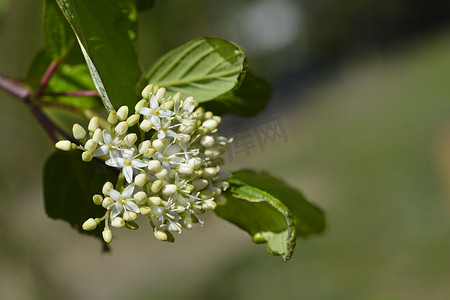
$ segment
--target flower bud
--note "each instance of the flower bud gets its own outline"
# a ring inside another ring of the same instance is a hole
[[[202,146],[206,147],[206,148],[210,147],[214,145],[214,138],[210,136],[203,136],[200,142]]]
[[[210,131],[214,130],[218,125],[218,122],[217,121],[213,119],[211,119],[204,121],[202,124],[202,126],[206,128]]]
[[[124,222],[123,218],[119,217],[116,217],[112,220],[111,224],[112,226],[117,228],[121,228],[125,226],[125,220]]]
[[[174,194],[177,190],[177,186],[173,184],[168,184],[164,186],[163,185],[161,192],[162,190],[163,195],[168,196],[170,196]]]
[[[196,128],[196,123],[191,120],[187,120],[181,123],[180,127],[179,131],[185,134],[189,134],[193,132]]]
[[[166,233],[162,230],[160,229],[156,229],[154,232],[154,234],[155,238],[156,238],[161,241],[167,241],[168,237]]]
[[[139,119],[140,119],[140,115],[138,114],[134,114],[130,116],[129,116],[126,121],[129,127],[131,127],[138,123]]]
[[[102,207],[106,209],[108,209],[109,206],[113,204],[114,204],[114,200],[109,197],[105,197],[102,203]]]
[[[146,132],[147,132],[152,129],[153,125],[153,124],[150,120],[144,119],[140,124],[140,129],[141,129]]]
[[[82,160],[86,162],[90,162],[91,161],[93,157],[93,153],[89,151],[84,151],[82,154]]]
[[[126,135],[123,142],[124,142],[125,145],[131,148],[137,140],[137,135],[135,133],[131,133],[127,135]]]
[[[205,111],[204,118],[205,119],[212,119],[214,115],[213,114],[211,111],[207,111],[206,113]]]
[[[222,206],[226,204],[227,202],[226,196],[225,198],[223,195],[218,195],[220,196],[215,197],[215,201],[217,205]]]
[[[83,230],[89,231],[92,230],[96,229],[98,223],[94,218],[90,218],[84,222],[82,226]]]
[[[157,101],[159,102],[157,103],[162,103],[162,101],[165,95],[166,91],[166,89],[162,87],[157,90],[159,91],[157,91],[155,96]]]
[[[166,139],[155,139],[152,143],[152,144],[156,151],[160,152],[164,149],[168,142]]]
[[[128,221],[133,221],[137,218],[137,214],[135,212],[129,211],[125,211],[123,214],[123,220]]]
[[[148,99],[150,98],[150,94],[153,93],[153,88],[154,88],[153,84],[149,84],[142,90],[141,94],[144,99]]]
[[[108,117],[107,120],[109,124],[114,125],[118,122],[118,119],[117,114],[115,110],[114,110],[110,112]]]
[[[153,197],[149,197],[147,203],[148,206],[159,206],[161,204],[162,200],[159,196],[151,196]]]
[[[84,128],[80,125],[76,123],[75,122],[72,129],[74,138],[78,140],[85,138],[86,134],[86,132]]]
[[[146,215],[150,215],[151,214],[151,210],[150,207],[146,206],[141,207],[139,208],[140,210],[141,215],[146,216]]]
[[[115,132],[116,131],[118,135],[122,135],[126,133],[128,129],[128,124],[124,121],[120,122],[115,128]]]
[[[144,157],[149,158],[153,157],[155,155],[156,151],[154,148],[150,148],[146,150],[143,155]]]
[[[108,196],[110,191],[114,188],[113,184],[111,182],[107,182],[103,185],[102,192],[105,196]]]
[[[151,147],[151,142],[149,140],[145,140],[145,141],[139,144],[138,147],[139,154],[141,154],[145,153],[145,151]]]
[[[95,194],[92,198],[93,201],[95,205],[101,205],[103,201],[103,197],[100,195],[99,194]]]
[[[128,107],[126,106],[122,106],[118,109],[117,114],[117,116],[120,121],[125,121],[127,119],[128,115]]]
[[[55,145],[56,148],[60,150],[67,151],[71,150],[72,148],[72,143],[68,140],[60,140],[62,141],[58,141]]]
[[[178,169],[179,173],[188,175],[193,174],[194,171],[192,167],[188,164],[181,164]]]
[[[105,228],[102,233],[103,238],[106,243],[110,243],[111,242],[113,237],[112,232],[109,228],[110,227],[105,227]]]
[[[212,200],[207,200],[202,203],[202,209],[205,210],[214,210],[217,206],[217,204]]]
[[[146,99],[143,99],[141,100],[136,104],[135,109],[136,112],[143,107],[147,106],[147,102],[148,103]]]
[[[217,168],[211,167],[207,168],[204,168],[203,171],[203,175],[202,177],[206,179],[211,179],[216,175],[218,171]]]
[[[92,139],[98,143],[104,142],[103,141],[103,133],[102,129],[98,128],[94,131],[93,137],[92,135]]]
[[[141,187],[143,187],[147,181],[148,180],[148,176],[145,174],[139,174],[135,177],[134,181],[136,186]]]
[[[97,146],[97,142],[95,140],[91,139],[90,139],[86,142],[85,147],[85,149],[91,152],[94,152],[96,150]]]
[[[198,157],[194,158],[193,158],[188,161],[188,163],[192,168],[196,170],[200,168],[202,164],[202,160]]]
[[[164,168],[162,168],[157,172],[156,171],[155,175],[157,178],[161,180],[166,178],[168,175],[168,170]]]
[[[99,120],[97,116],[93,116],[95,117],[92,117],[89,123],[88,128],[89,131],[94,132],[99,128]]]
[[[141,205],[147,202],[148,198],[147,200],[147,194],[145,192],[141,191],[137,193],[134,196],[135,202],[139,205]],[[140,175],[144,175],[146,174],[142,174]]]
[[[172,110],[174,106],[174,100],[169,100],[167,101],[163,103],[162,102],[161,108],[167,110]]]
[[[208,181],[204,179],[196,179],[192,181],[192,183],[194,186],[196,190],[202,190],[208,186]]]
[[[161,180],[158,180],[154,181],[151,187],[151,191],[154,193],[155,193],[159,192],[162,187],[163,184]]]
[[[150,160],[148,164],[148,170],[154,172],[156,172],[160,170],[161,169],[161,165],[160,161],[153,159],[155,160]]]

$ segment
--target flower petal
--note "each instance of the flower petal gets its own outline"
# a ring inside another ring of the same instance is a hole
[[[120,199],[121,195],[121,193],[120,193],[114,189],[112,189],[109,191],[109,195],[114,201],[118,201]]]
[[[132,163],[132,167],[137,168],[143,168],[147,166],[148,166],[148,162],[144,162],[143,160],[137,159],[133,159],[131,165]]]
[[[133,196],[134,187],[136,187],[132,184],[130,185],[128,185],[122,192],[122,197],[125,197],[126,199],[131,198],[132,194]]]
[[[110,133],[107,130],[103,130],[103,137],[105,145],[109,145],[112,141],[112,137]]]
[[[112,208],[110,218],[113,219],[120,214],[123,210],[123,205],[122,205],[119,203],[115,203]]]
[[[109,154],[109,147],[105,145],[103,145],[101,146],[97,149],[94,151],[93,156],[97,157],[98,156],[104,156],[108,154]]]
[[[159,106],[159,104],[155,96],[156,95],[152,95],[150,99],[150,108],[153,109],[157,109]]]
[[[150,108],[146,107],[143,107],[139,109],[138,112],[143,115],[145,116],[149,116],[152,115],[152,110]]]
[[[138,214],[139,212],[140,214],[139,206],[138,208],[137,204],[130,200],[129,199],[125,205],[125,207],[129,210],[133,211]]]
[[[124,166],[122,170],[123,170],[123,173],[127,182],[130,183],[132,182],[133,178],[133,170],[132,166]]]
[[[112,157],[112,158],[106,161],[105,160],[105,164],[109,166],[114,167],[122,168],[124,165],[124,159],[120,157]]]

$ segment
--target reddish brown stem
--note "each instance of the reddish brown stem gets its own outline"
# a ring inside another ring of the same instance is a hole
[[[39,98],[42,95],[48,84],[50,79],[57,69],[61,61],[59,60],[55,60],[57,61],[52,61],[48,68],[47,69],[41,80],[40,85],[35,94],[35,98]]]
[[[29,102],[30,100],[30,91],[24,87],[21,83],[13,79],[0,75],[0,88],[1,88],[13,96],[20,100],[24,102]]]

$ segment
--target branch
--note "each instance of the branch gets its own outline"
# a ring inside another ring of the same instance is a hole
[[[30,95],[30,91],[24,87],[21,83],[13,79],[0,75],[0,88],[1,88],[16,98],[22,101],[23,102],[29,102]]]
[[[42,95],[48,84],[50,79],[57,69],[61,61],[59,60],[55,60],[57,61],[52,61],[45,73],[41,79],[40,85],[35,94],[35,98],[39,98]]]

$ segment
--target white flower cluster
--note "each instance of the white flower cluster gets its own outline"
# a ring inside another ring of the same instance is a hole
[[[231,140],[217,135],[217,127],[222,119],[209,112],[205,112],[203,108],[196,108],[198,104],[192,97],[181,100],[181,93],[166,98],[166,89],[148,85],[142,92],[143,99],[135,105],[135,114],[129,115],[128,107],[124,106],[110,113],[103,129],[99,127],[101,122],[98,117],[94,117],[89,121],[88,132],[78,124],[73,125],[73,136],[83,144],[78,146],[65,139],[55,144],[58,149],[68,151],[72,149],[82,150],[82,159],[87,162],[96,157],[104,160],[106,165],[120,170],[116,186],[107,181],[102,189],[103,196],[98,194],[93,196],[93,202],[97,205],[102,205],[106,210],[106,214],[101,218],[90,218],[82,226],[84,230],[92,230],[105,220],[103,239],[109,243],[112,239],[112,232],[109,226],[137,229],[138,225],[134,222],[139,215],[148,217],[156,238],[160,240],[173,240],[170,231],[181,232],[182,228],[191,229],[195,222],[203,223],[198,217],[207,210],[214,210],[218,201],[225,201],[221,193],[228,188],[229,174],[219,170],[224,161],[221,157]]]

